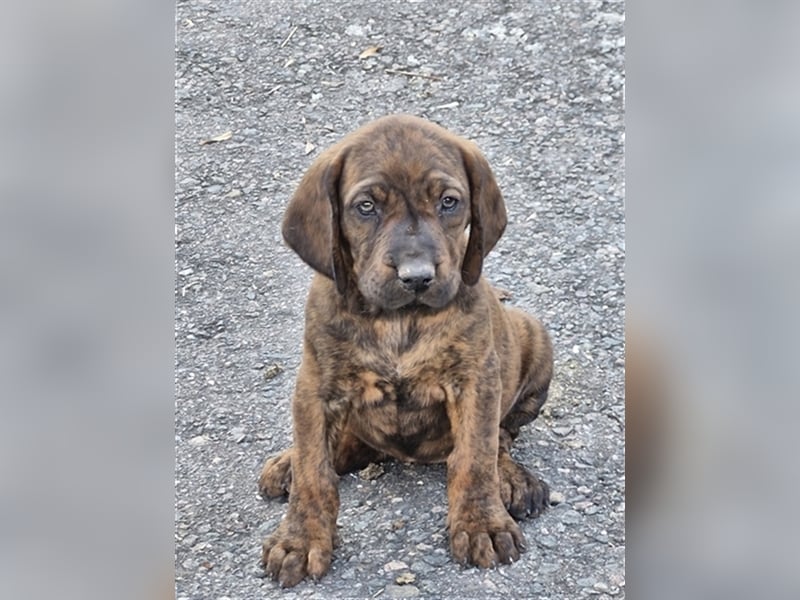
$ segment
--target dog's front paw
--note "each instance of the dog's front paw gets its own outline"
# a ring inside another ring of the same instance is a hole
[[[489,568],[502,563],[510,563],[518,560],[525,547],[524,536],[515,522],[501,506],[499,511],[492,511],[492,517],[478,516],[486,513],[482,510],[464,511],[450,521],[450,535],[451,551],[454,559],[464,564],[470,564],[485,568]]]
[[[280,583],[281,587],[291,587],[296,585],[307,576],[318,579],[328,571],[331,563],[334,543],[334,533],[319,521],[313,520],[300,521],[287,516],[277,530],[264,541],[262,549],[262,562],[268,575]]]

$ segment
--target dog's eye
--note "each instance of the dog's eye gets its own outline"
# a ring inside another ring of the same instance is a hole
[[[366,216],[370,216],[376,214],[376,210],[375,203],[371,200],[362,200],[355,205],[360,214]]]
[[[453,211],[458,204],[458,199],[452,196],[445,196],[441,201],[441,206],[442,210],[447,211]]]

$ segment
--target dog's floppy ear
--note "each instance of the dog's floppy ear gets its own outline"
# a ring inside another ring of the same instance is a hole
[[[335,281],[339,292],[344,293],[347,286],[348,250],[341,231],[339,212],[340,205],[339,184],[346,153],[341,147],[337,145],[324,152],[318,157],[305,174],[289,203],[283,220],[282,233],[287,244],[312,268]]]
[[[502,196],[488,162],[475,145],[466,141],[462,146],[462,157],[470,188],[470,232],[462,267],[462,280],[468,285],[475,285],[480,277],[484,258],[491,250],[504,232],[507,222],[506,210]]]

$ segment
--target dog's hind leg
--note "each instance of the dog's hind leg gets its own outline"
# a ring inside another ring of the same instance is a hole
[[[499,437],[498,464],[501,497],[508,512],[516,519],[538,516],[549,504],[549,489],[547,485],[510,457],[510,450],[513,442],[519,434],[521,427],[535,420],[547,398],[552,371],[552,349],[549,337],[539,321],[519,310],[509,309],[509,315],[519,336],[522,355],[523,374],[519,390],[508,412],[501,421]]]
[[[336,447],[333,452],[334,456],[333,464],[337,474],[341,475],[361,469],[373,462],[385,460],[386,456],[362,442],[347,426],[337,437]],[[290,491],[292,478],[291,467],[293,448],[290,448],[268,459],[264,465],[259,480],[259,493],[264,499],[288,496]]]

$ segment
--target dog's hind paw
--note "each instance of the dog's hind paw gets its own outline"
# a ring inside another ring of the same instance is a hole
[[[531,517],[537,517],[549,504],[549,487],[545,482],[539,479],[522,466],[517,463],[506,454],[501,454],[498,461],[501,498],[506,509],[515,519],[520,520]]]
[[[292,477],[291,462],[292,449],[288,449],[279,454],[268,459],[264,465],[259,479],[259,483],[258,487],[260,495],[265,499],[288,496],[290,490]]]

